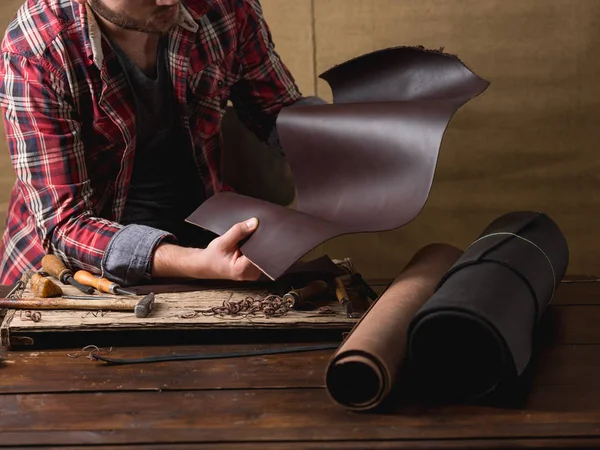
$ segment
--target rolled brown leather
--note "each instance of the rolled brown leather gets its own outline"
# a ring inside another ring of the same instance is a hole
[[[390,394],[407,351],[407,331],[411,320],[420,307],[433,295],[436,285],[449,268],[458,260],[463,252],[457,248],[447,244],[431,244],[419,250],[400,274],[372,306],[353,329],[329,363],[326,373],[326,385],[329,396],[337,403],[347,409],[361,411],[373,409],[380,405]]]

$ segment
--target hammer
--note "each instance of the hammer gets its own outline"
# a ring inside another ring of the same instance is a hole
[[[107,300],[73,300],[58,298],[26,298],[22,299],[4,298],[0,298],[0,309],[4,308],[13,309],[25,309],[34,310],[38,309],[47,310],[91,310],[134,311],[136,317],[141,318],[147,317],[151,311],[153,306],[155,297],[154,293],[150,293],[138,301],[130,298],[122,298]]]

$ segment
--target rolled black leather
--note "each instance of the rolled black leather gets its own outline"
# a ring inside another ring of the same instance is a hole
[[[416,378],[432,395],[466,400],[480,398],[492,392],[504,381],[521,375],[531,359],[533,334],[536,326],[551,300],[568,267],[569,253],[567,242],[557,224],[544,213],[523,211],[506,214],[490,224],[440,281],[434,294],[414,316],[408,331],[408,359]]]

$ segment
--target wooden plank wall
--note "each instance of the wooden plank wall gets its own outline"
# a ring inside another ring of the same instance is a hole
[[[337,0],[262,0],[266,17],[271,27],[277,49],[294,74],[303,92],[331,99],[330,88],[316,76],[333,65],[373,50],[398,45],[421,45],[458,54],[475,73],[493,82],[487,92],[464,107],[454,118],[444,140],[437,173],[429,201],[417,220],[398,231],[336,238],[308,255],[326,252],[335,257],[352,256],[360,269],[368,277],[389,277],[395,275],[419,247],[434,241],[444,241],[463,247],[469,244],[492,219],[508,211],[524,209],[543,210],[552,216],[565,232],[571,248],[570,273],[600,274],[600,261],[596,256],[600,247],[594,236],[600,225],[600,217],[595,196],[599,186],[600,160],[596,156],[600,133],[594,117],[600,102],[600,88],[596,81],[600,74],[600,61],[593,53],[600,42],[600,2],[592,0]],[[2,225],[13,175],[3,142],[0,148],[0,221]],[[0,26],[2,30],[22,0],[3,0],[0,6]]]
[[[599,242],[595,237],[600,221],[596,196],[600,186],[600,159],[596,156],[600,135],[595,112],[600,108],[600,60],[593,57],[595,48],[600,44],[600,2],[593,0],[388,0],[314,0],[314,32],[316,73],[320,74],[335,64],[374,50],[399,45],[421,45],[431,48],[444,47],[446,51],[459,55],[472,70],[493,83],[487,92],[464,107],[454,118],[444,139],[434,186],[427,205],[415,221],[402,229],[390,232],[337,238],[318,249],[335,256],[351,256],[367,276],[395,276],[418,248],[430,242],[443,241],[465,248],[495,218],[509,210],[543,210],[554,218],[566,234],[571,250],[570,273],[600,273]],[[285,0],[266,2],[266,11],[274,19]],[[319,79],[317,93],[330,101],[331,94],[327,84]]]

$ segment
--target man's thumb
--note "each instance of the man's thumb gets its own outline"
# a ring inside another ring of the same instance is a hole
[[[252,218],[250,219],[244,223],[245,228],[247,229],[247,233],[245,230],[246,235],[252,233],[258,226],[258,219],[256,218]]]
[[[226,233],[222,235],[221,239],[223,245],[229,248],[232,248],[237,246],[239,242],[254,232],[258,226],[258,221],[255,217],[244,222],[238,223],[230,228]]]

